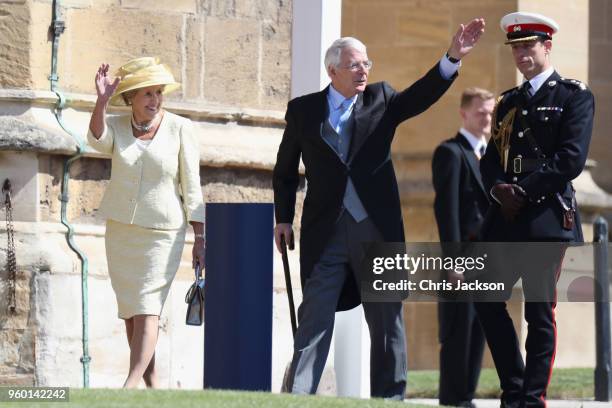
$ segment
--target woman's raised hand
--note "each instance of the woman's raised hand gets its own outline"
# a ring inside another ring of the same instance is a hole
[[[112,82],[108,75],[109,65],[104,63],[100,65],[100,66],[96,74],[95,79],[96,89],[98,98],[107,103],[109,99],[110,99],[118,85],[120,81],[120,77],[116,77]]]

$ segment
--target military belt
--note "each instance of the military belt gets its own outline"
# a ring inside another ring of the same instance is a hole
[[[519,174],[533,172],[547,165],[552,161],[546,157],[546,156],[538,144],[535,138],[525,115],[517,115],[522,128],[523,137],[525,137],[530,147],[532,152],[537,158],[523,158],[520,154],[512,160],[512,168],[511,173],[515,174]],[[517,112],[524,112],[524,109],[521,98],[516,98],[516,106]]]
[[[512,173],[515,174],[529,173],[537,170],[548,165],[550,163],[550,159],[545,159],[541,158],[537,159],[532,159],[519,157],[515,157],[512,161]]]

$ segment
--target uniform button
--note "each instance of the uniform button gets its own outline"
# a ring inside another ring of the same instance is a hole
[[[527,110],[523,110],[522,113],[523,115],[527,115],[528,113],[528,111]]]
[[[544,117],[544,121],[548,121],[549,119],[549,117]]]
[[[545,200],[545,196],[543,196],[542,195],[541,200]]]
[[[519,133],[518,131],[518,137],[521,138],[522,138],[524,134],[521,130]]]
[[[522,155],[518,154],[520,155],[517,155],[517,158],[522,158]]]
[[[539,205],[540,201],[539,199],[535,201],[537,202],[535,203],[538,203]]]
[[[517,182],[518,180],[518,179],[516,176],[512,178],[513,183],[514,182]]]

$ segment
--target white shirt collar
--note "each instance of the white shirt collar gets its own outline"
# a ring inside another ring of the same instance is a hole
[[[461,127],[459,131],[468,141],[475,152],[479,152],[481,144],[482,145],[486,147],[487,145],[486,139],[483,135],[481,138],[477,138],[477,137],[467,130],[465,128]]]
[[[534,95],[549,77],[553,74],[554,70],[554,66],[553,68],[552,66],[547,69],[529,80],[530,83],[532,88],[531,95]]]
[[[358,96],[358,94],[355,95],[351,98],[346,98],[339,92],[330,84],[329,86],[328,99],[331,105],[334,109],[339,109],[342,103],[345,99],[350,99],[352,100],[351,105],[352,106],[355,102]]]

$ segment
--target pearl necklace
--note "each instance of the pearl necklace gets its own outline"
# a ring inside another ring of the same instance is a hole
[[[154,118],[148,125],[140,125],[136,123],[134,118],[132,115],[131,119],[131,123],[133,127],[137,130],[141,132],[147,133],[153,128],[153,124],[155,120]]]

